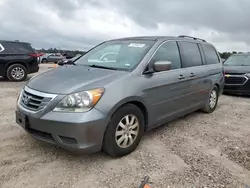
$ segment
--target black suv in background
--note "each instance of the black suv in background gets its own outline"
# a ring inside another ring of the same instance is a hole
[[[250,53],[242,53],[244,54],[239,54],[230,56],[224,63],[225,81],[224,93],[228,93],[244,95],[250,95]]]
[[[9,41],[0,40],[0,76],[7,78],[12,81],[22,81],[26,79],[27,75],[33,73],[38,72],[39,68],[38,64],[40,55],[31,47],[31,44],[23,42]]]

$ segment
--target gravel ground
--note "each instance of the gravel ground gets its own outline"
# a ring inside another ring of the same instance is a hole
[[[114,159],[109,157],[102,152],[90,155],[74,155],[63,150],[34,139],[16,124],[14,114],[17,96],[24,83],[12,83],[0,78],[0,144],[0,188],[10,188],[59,187],[94,188],[98,187],[109,188],[136,188],[144,176],[150,176],[151,184],[151,188],[184,187],[245,187],[250,184],[250,98],[243,98],[223,95],[220,99],[217,110],[212,114],[204,114],[200,112],[196,112],[152,131],[147,133],[143,138],[137,150],[128,156],[118,159]],[[42,65],[40,73],[47,70],[48,65]]]

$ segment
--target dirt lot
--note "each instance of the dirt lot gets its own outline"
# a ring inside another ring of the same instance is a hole
[[[113,159],[102,153],[87,155],[75,156],[63,150],[36,140],[22,130],[15,122],[14,113],[17,95],[24,83],[14,83],[8,82],[0,78],[0,186],[2,188],[8,188],[23,187],[27,188],[42,187],[59,187],[94,188],[98,187],[113,188],[136,188],[145,175],[150,176],[151,183],[152,188],[183,187],[245,187],[250,184],[250,98],[244,98],[229,96],[222,96],[219,101],[218,108],[214,113],[209,115],[198,112],[193,113],[158,129],[150,132],[145,135],[138,149],[130,155],[119,159]],[[48,70],[47,65],[43,65],[40,72]]]

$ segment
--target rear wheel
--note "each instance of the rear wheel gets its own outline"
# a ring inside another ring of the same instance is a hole
[[[27,70],[23,65],[19,64],[14,64],[10,66],[9,66],[7,70],[7,78],[11,81],[24,81],[27,77]]]
[[[47,59],[42,59],[42,63],[47,63]]]
[[[217,106],[218,100],[219,95],[218,88],[217,86],[213,86],[212,90],[210,91],[209,98],[206,102],[206,104],[204,108],[201,110],[206,113],[211,113],[215,110]]]
[[[113,157],[121,157],[130,153],[135,150],[140,141],[142,136],[144,132],[145,121],[144,120],[144,116],[140,109],[136,106],[132,104],[127,104],[119,109],[114,114],[111,119],[110,123],[109,123],[104,136],[103,146],[103,150],[108,154]]]

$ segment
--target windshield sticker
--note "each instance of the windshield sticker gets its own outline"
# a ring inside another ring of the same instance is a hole
[[[126,67],[130,67],[132,65],[127,63],[125,65]]]
[[[142,48],[146,45],[144,44],[136,43],[132,43],[127,46],[131,47]]]

